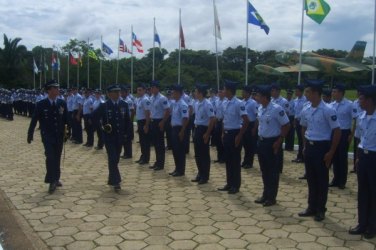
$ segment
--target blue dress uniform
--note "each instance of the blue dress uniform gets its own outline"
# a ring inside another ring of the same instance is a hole
[[[159,92],[150,98],[151,106],[151,135],[153,144],[155,149],[156,161],[151,168],[157,171],[164,169],[165,161],[165,150],[164,133],[164,129],[162,130],[160,129],[159,124],[163,119],[166,111],[169,111],[170,107],[167,98]],[[159,88],[159,82],[153,82],[150,86]]]
[[[360,101],[361,107],[365,110],[359,116],[358,121],[358,125],[360,137],[360,142],[358,147],[357,162],[358,192],[358,226],[349,231],[350,234],[363,234],[366,239],[370,239],[376,236],[376,170],[375,166],[376,158],[376,86],[372,85],[367,86],[362,86],[360,92]]]
[[[235,144],[237,136],[241,134],[241,128],[245,132],[249,122],[248,120],[247,113],[244,103],[235,96],[236,88],[236,83],[232,82],[225,82],[225,91],[233,91],[233,97],[228,99],[223,105],[224,110],[223,129],[223,141],[225,157],[226,169],[226,177],[227,183],[224,188],[218,189],[221,191],[227,191],[231,194],[234,194],[240,191],[239,190],[241,185],[241,157],[242,141],[237,145]]]
[[[254,157],[257,147],[257,135],[255,134],[255,130],[257,115],[258,106],[257,102],[250,97],[246,100],[244,100],[245,106],[247,113],[248,118],[250,123],[249,124],[243,138],[244,156],[244,158],[241,166],[246,169],[252,168],[253,167]],[[242,90],[248,92],[250,96],[252,92],[252,87],[248,86],[245,86]]]
[[[93,124],[94,131],[96,131],[98,139],[97,144],[98,145],[94,148],[97,150],[99,150],[103,149],[104,144],[103,131],[101,127],[100,120],[97,119],[92,116],[91,116]],[[94,99],[92,107],[93,107],[93,113],[103,102],[104,104],[104,101],[100,95],[101,94],[101,90],[97,89],[94,91],[95,95],[95,99]]]
[[[215,107],[213,106],[215,114],[216,120],[215,126],[212,139],[216,145],[217,159],[215,162],[224,163],[225,161],[225,157],[223,143],[222,139],[223,129],[223,122],[224,114],[223,107],[224,109],[223,103],[227,100],[224,96],[223,98],[219,98],[216,100]]]
[[[73,110],[74,112],[73,106],[74,96],[71,90],[69,90],[68,95],[65,101],[66,101],[67,105],[68,115],[68,134],[69,138],[74,139],[72,138],[71,138],[72,134],[73,118]],[[39,101],[38,99],[43,99],[43,98],[40,94],[37,98],[37,102]]]
[[[353,161],[354,167],[351,173],[355,173],[356,171],[356,158],[358,146],[360,142],[360,133],[358,123],[358,118],[359,116],[363,111],[360,106],[359,101],[359,99],[358,99],[353,102],[353,114],[352,114],[354,122],[355,130],[352,132],[354,132],[353,149],[354,160]],[[359,89],[358,92],[359,94]]]
[[[129,87],[124,85],[121,86],[122,92],[122,100],[128,103],[130,119],[132,123],[132,125],[130,128],[129,135],[125,141],[123,146],[124,150],[124,152],[122,158],[124,159],[128,159],[132,158],[133,155],[132,142],[134,138],[134,133],[133,120],[135,113],[135,107],[134,102],[130,96],[129,93]]]
[[[73,107],[72,120],[72,136],[74,143],[79,144],[81,144],[83,141],[82,127],[81,118],[81,113],[80,115],[79,112],[79,111],[82,107],[83,103],[83,99],[81,95],[77,92],[73,94],[72,107]],[[79,114],[79,115],[78,119],[77,120],[77,116]],[[77,91],[77,90],[78,89],[74,90]]]
[[[185,153],[188,154],[189,154],[190,148],[190,137],[193,130],[193,127],[190,121],[189,124],[186,130],[186,135],[184,140],[185,148]],[[193,101],[191,97],[185,93],[183,94],[183,98],[184,102],[188,105],[189,118],[191,122],[193,111]]]
[[[149,163],[150,159],[150,142],[151,138],[150,136],[151,132],[145,133],[144,128],[147,121],[146,118],[146,112],[150,112],[151,107],[151,103],[148,97],[147,97],[145,93],[144,95],[139,97],[136,102],[136,116],[139,138],[140,145],[141,151],[141,155],[139,160],[138,163],[142,165],[147,164]],[[140,87],[145,88],[144,84]]]
[[[189,118],[189,109],[188,104],[184,100],[183,96],[178,100],[173,103],[171,109],[171,125],[172,129],[171,132],[171,143],[173,156],[175,164],[175,169],[170,175],[176,177],[185,175],[186,159],[186,145],[185,141],[187,136],[187,127]],[[178,91],[182,92],[182,88],[179,86],[174,86],[172,91]],[[184,131],[184,136],[181,142],[179,135],[182,130]],[[183,126],[184,120],[186,120],[187,124]]]
[[[127,103],[119,98],[119,100],[112,100],[110,99],[100,105],[93,113],[93,117],[102,121],[102,123],[104,130],[104,140],[107,153],[108,157],[108,166],[109,172],[108,181],[108,185],[114,186],[115,190],[116,191],[120,189],[121,178],[118,166],[119,161],[122,148],[124,141],[129,134],[131,123],[129,113],[129,108]],[[120,91],[120,87],[117,85],[112,85],[107,88],[108,92]],[[109,124],[112,127],[109,130]]]
[[[93,111],[93,100],[92,96],[88,95],[88,96],[84,98],[83,106],[82,111],[83,116],[84,120],[84,128],[86,132],[87,136],[87,141],[85,145],[83,146],[92,147],[94,143],[94,130],[92,118],[91,116]]]
[[[196,182],[200,184],[204,184],[208,182],[210,174],[210,157],[209,140],[205,143],[204,139],[204,135],[207,134],[209,138],[213,128],[215,115],[214,114],[214,110],[212,104],[205,98],[202,100],[197,100],[194,105],[195,119],[194,121],[195,131],[193,140],[194,144],[195,159],[198,171],[197,177],[191,181]],[[205,96],[207,86],[203,85],[197,85],[196,89]],[[213,124],[210,124],[211,120]]]
[[[270,101],[265,107],[261,105],[258,110],[258,133],[259,137],[258,142],[258,156],[264,187],[263,194],[256,202],[264,205],[265,206],[270,206],[275,204],[278,191],[279,183],[280,166],[279,165],[279,153],[282,149],[280,148],[276,154],[272,146],[280,139],[282,131],[282,127],[289,124],[289,120],[283,108],[279,105]],[[260,86],[257,91],[261,96],[268,96],[270,92],[269,86]]]
[[[308,210],[298,215],[303,216],[312,216],[310,215],[320,216],[315,220],[322,220],[326,211],[326,205],[328,194],[329,171],[324,161],[324,157],[330,150],[333,130],[340,127],[337,117],[336,111],[322,101],[317,107],[313,107],[312,104],[308,104],[301,114],[301,125],[305,131],[305,163],[308,186]],[[321,85],[317,84],[312,84],[310,85],[321,89]]]
[[[46,159],[46,170],[45,182],[50,184],[49,192],[51,193],[55,191],[56,187],[61,185],[59,181],[61,173],[60,168],[61,155],[63,147],[65,126],[67,123],[68,116],[66,102],[60,99],[50,100],[49,97],[37,102],[30,124],[28,131],[28,143],[31,143],[37,122],[39,122],[42,141],[44,146]],[[57,87],[59,86],[56,81],[51,81],[46,84],[46,88]]]
[[[298,142],[298,151],[296,159],[292,161],[298,163],[304,162],[303,153],[303,147],[304,149],[302,133],[302,128],[300,124],[301,116],[301,114],[305,105],[306,105],[307,101],[306,97],[303,94],[304,92],[304,86],[302,85],[297,85],[295,88],[296,91],[300,91],[302,93],[302,96],[298,97],[296,97],[295,102],[295,128],[297,136]]]
[[[333,158],[333,170],[334,176],[329,186],[332,187],[339,187],[340,189],[344,189],[347,182],[348,166],[349,137],[351,133],[353,118],[353,103],[345,98],[344,98],[339,102],[335,101],[331,103],[331,107],[336,110],[337,116],[341,131],[341,138],[340,143],[337,148],[335,154]],[[344,93],[345,89],[345,86],[341,84],[337,84],[332,88],[338,90]]]
[[[286,111],[286,113],[289,119],[290,123],[290,129],[288,135],[286,136],[285,143],[285,150],[289,151],[293,151],[294,150],[295,132],[294,124],[295,116],[295,101],[296,100],[292,99],[293,91],[292,89],[289,89],[286,91],[288,96],[287,98],[288,104],[288,108]]]

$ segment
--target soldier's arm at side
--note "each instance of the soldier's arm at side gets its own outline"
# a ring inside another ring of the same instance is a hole
[[[329,152],[325,155],[324,160],[326,164],[327,167],[330,167],[333,157],[338,146],[340,141],[341,135],[341,131],[339,127],[334,129],[333,130],[333,136],[331,142],[331,146]]]
[[[128,103],[126,103],[127,109],[126,107],[125,122],[125,134],[127,138],[130,135],[131,131],[131,126],[133,126],[133,122],[130,118],[130,114],[129,116],[130,111]]]

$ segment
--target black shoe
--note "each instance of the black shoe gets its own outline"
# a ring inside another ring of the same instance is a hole
[[[95,146],[95,150],[102,150],[103,149],[103,145],[102,147],[97,146],[96,148]]]
[[[199,182],[198,180],[198,185],[201,185],[206,184],[209,182],[206,180],[200,180]]]
[[[336,183],[332,182],[331,183],[330,182],[328,186],[331,187],[338,187],[338,185]]]
[[[175,171],[169,173],[170,176],[171,174],[171,176],[175,174],[176,173],[176,169]]]
[[[359,225],[358,225],[355,227],[350,229],[348,232],[350,235],[360,235],[365,233],[367,231]]]
[[[63,186],[62,182],[58,181],[56,183],[57,188],[58,187],[62,187]]]
[[[139,160],[135,161],[135,163],[139,163],[143,161],[144,160],[140,158]]]
[[[200,178],[195,177],[197,178],[191,180],[191,182],[199,182],[200,180]]]
[[[254,167],[250,164],[246,164],[242,166],[244,169],[250,169]]]
[[[308,217],[315,216],[316,214],[314,211],[308,208],[308,209],[305,210],[305,211],[298,213],[298,216],[301,217]]]
[[[185,174],[177,172],[174,173],[170,176],[175,177],[180,177],[185,175]]]
[[[349,172],[354,174],[358,172],[354,169],[355,170],[352,170]]]
[[[305,175],[298,178],[298,179],[302,180],[307,179],[307,176]]]
[[[132,157],[133,156],[129,156],[123,155],[122,158],[125,159],[131,159]]]
[[[261,197],[257,199],[254,201],[254,202],[258,204],[262,204],[265,203],[266,199],[267,198]]]
[[[114,190],[115,192],[119,192],[121,189],[121,188],[120,184],[116,184],[118,185],[114,185]]]
[[[159,171],[165,169],[162,167],[156,167],[155,166],[154,171]]]
[[[235,194],[239,192],[239,189],[235,188],[231,188],[228,192],[228,194]]]
[[[219,191],[229,191],[231,188],[229,186],[225,185],[224,187],[216,189]]]
[[[88,143],[84,144],[81,146],[85,146],[85,147],[89,145],[87,144]]]
[[[141,160],[143,161],[138,162],[140,166],[141,165],[146,165],[150,163],[147,161]],[[152,165],[154,166],[150,166],[149,168],[153,168],[156,166]]]
[[[56,189],[56,183],[50,183],[48,191],[49,194],[55,193],[54,192]]]
[[[151,165],[153,166],[149,166],[149,169],[155,169],[157,167],[156,164]],[[140,162],[140,164],[141,164],[141,163]]]
[[[338,185],[338,188],[342,190],[345,189],[345,185]]]
[[[376,235],[376,233],[373,231],[367,230],[363,235],[365,239],[373,239]]]
[[[276,200],[266,200],[263,204],[264,207],[268,207],[272,206],[276,204]]]
[[[319,212],[315,214],[317,215],[314,216],[314,220],[318,222],[323,221],[325,218],[325,213],[323,212]]]

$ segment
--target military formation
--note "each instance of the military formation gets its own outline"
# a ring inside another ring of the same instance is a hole
[[[48,192],[52,193],[63,184],[60,179],[60,165],[62,150],[66,141],[100,150],[106,149],[108,162],[108,183],[117,193],[121,188],[121,174],[118,166],[121,158],[129,159],[133,157],[134,134],[137,133],[141,152],[140,158],[136,161],[141,167],[146,166],[152,171],[164,171],[166,152],[172,151],[175,169],[168,175],[172,177],[185,176],[186,158],[192,144],[197,170],[191,181],[203,186],[210,181],[210,171],[212,162],[225,165],[226,179],[218,191],[237,194],[242,184],[241,169],[255,168],[254,159],[257,155],[262,176],[263,190],[255,202],[266,207],[276,205],[280,176],[283,172],[284,156],[283,152],[296,150],[297,154],[293,162],[304,165],[305,174],[299,179],[306,179],[308,186],[307,209],[298,214],[302,217],[312,217],[317,221],[324,221],[329,188],[345,189],[348,173],[356,173],[358,178],[358,212],[359,224],[350,230],[349,234],[362,234],[366,238],[374,238],[376,231],[376,171],[373,166],[376,159],[376,86],[361,86],[358,90],[358,99],[353,102],[345,98],[346,88],[341,84],[336,84],[330,89],[324,89],[323,82],[308,80],[303,84],[286,90],[286,98],[281,95],[282,91],[280,84],[246,86],[241,89],[241,99],[237,96],[239,88],[237,82],[225,81],[222,88],[210,90],[208,85],[196,84],[192,92],[186,92],[180,84],[163,89],[158,81],[137,85],[134,96],[127,85],[111,85],[105,91],[73,88],[63,91],[54,79],[45,85],[44,91],[21,90],[1,90],[1,115],[8,120],[13,119],[13,113],[32,117],[26,142],[32,143],[38,122],[46,158],[46,170],[45,183],[49,184]],[[354,165],[349,170],[348,157],[349,146],[354,141]],[[152,149],[155,154],[155,162],[150,162]],[[333,179],[329,181],[329,172],[333,169]],[[210,146],[214,149],[214,155],[210,154]]]

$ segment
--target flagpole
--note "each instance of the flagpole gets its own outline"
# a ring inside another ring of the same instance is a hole
[[[249,27],[248,23],[249,7],[248,0],[246,0],[246,12],[247,10],[246,17],[246,52],[245,69],[245,84],[247,87],[248,83],[248,66],[249,48]]]
[[[50,79],[54,79],[54,67],[52,66],[52,62],[51,64],[51,76],[52,78]],[[53,57],[53,53],[54,53],[52,50],[52,55]]]
[[[376,84],[375,83],[375,57],[376,41],[376,2],[375,0],[375,5],[374,22],[374,32],[373,49],[373,56],[372,77],[372,85]]]
[[[87,89],[88,87],[89,89],[90,83],[90,57],[89,57],[87,53]],[[89,53],[90,47],[90,41],[88,37],[88,52],[86,52]]]
[[[33,68],[32,66],[33,72],[33,89],[35,89],[36,85],[36,81],[35,76],[36,72],[35,71],[35,67],[34,66],[36,65],[34,57],[33,58]]]
[[[79,55],[78,59],[79,59],[77,63],[77,89],[79,89],[79,79],[80,81],[79,74],[79,70],[81,58],[80,57],[80,52]]]
[[[67,66],[67,87],[69,90],[70,85],[69,81],[70,73],[70,51],[68,51],[68,55]]]
[[[100,58],[100,72],[99,79],[100,77],[99,82],[99,88],[102,89],[102,58]],[[100,44],[101,48],[100,48],[101,50],[101,55],[103,55],[103,38],[101,35],[101,46]]]
[[[304,23],[304,18],[305,4],[305,0],[303,0],[302,3],[302,13],[301,30],[301,35],[300,46],[299,63],[298,83],[298,85],[301,85],[301,77],[302,63],[302,59],[303,41]]]
[[[45,69],[44,74],[44,83],[47,83],[47,69]],[[46,67],[46,63],[45,54],[43,57],[44,64],[44,68],[46,68],[45,65]]]
[[[43,71],[41,70],[45,67],[41,66],[43,65],[42,54],[40,54],[40,60],[39,75],[39,82],[40,80],[39,86],[41,90],[42,87],[42,77]]]
[[[120,50],[119,46],[120,48],[120,43],[121,29],[119,29],[119,33],[118,46],[117,62],[116,77],[116,84],[118,84],[118,80],[119,68],[119,63],[120,51],[118,50]]]
[[[155,26],[156,28],[155,23],[156,23],[155,20],[155,16],[154,18],[153,21],[154,19],[153,34],[153,56],[152,71],[152,79],[154,82],[155,78],[155,40],[156,30]]]
[[[133,66],[134,61],[133,54],[133,25],[131,25],[131,93],[133,93],[133,89],[134,81],[133,76],[134,78],[133,73],[134,68],[133,70],[133,68],[134,64]]]
[[[181,9],[179,9],[179,46],[178,63],[178,85],[180,85],[181,81],[181,37],[182,39],[181,34],[182,36],[181,31]]]
[[[216,64],[217,82],[217,90],[219,90],[219,68],[218,51],[218,41],[217,26],[219,23],[217,25],[216,15],[217,15],[216,10],[215,4],[215,0],[213,0],[213,4],[214,18],[214,24],[215,40],[216,58]]]
[[[57,80],[60,85],[60,62],[59,58],[59,54],[58,50],[56,55],[57,55],[56,61],[57,60],[58,67],[57,72]]]

